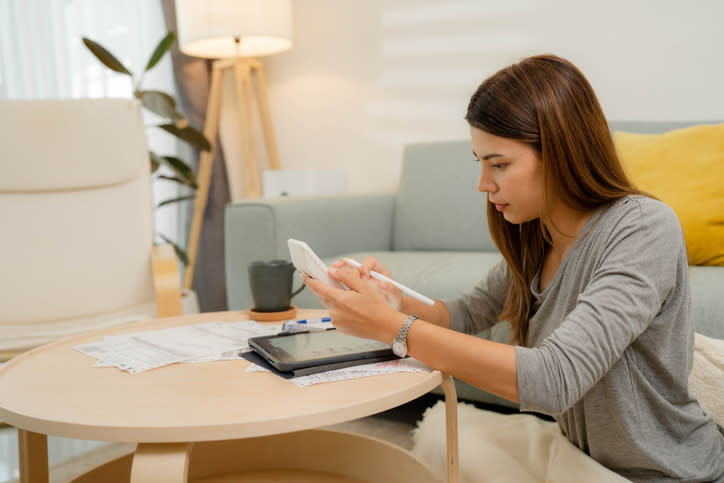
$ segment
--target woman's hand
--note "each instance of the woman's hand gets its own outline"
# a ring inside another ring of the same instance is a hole
[[[333,325],[341,332],[365,338],[373,339],[388,344],[393,340],[396,336],[405,317],[389,305],[384,294],[378,290],[377,285],[362,278],[361,270],[344,264],[339,265],[335,262],[329,271],[331,277],[347,286],[350,290],[338,289],[303,273],[302,278],[304,282],[318,297],[329,312]]]
[[[389,271],[377,260],[372,257],[367,257],[358,270],[362,279],[366,280],[382,294],[389,305],[397,311],[400,311],[403,295],[400,289],[394,285],[371,277],[370,271],[374,271],[389,278],[393,278]],[[331,268],[336,270],[348,264],[343,260],[338,260],[333,263]]]

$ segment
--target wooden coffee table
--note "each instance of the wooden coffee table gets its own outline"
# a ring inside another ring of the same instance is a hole
[[[236,321],[249,319],[246,311],[209,313],[155,320],[87,334],[40,347],[15,358],[0,368],[0,419],[18,428],[21,482],[48,482],[47,435],[92,440],[139,443],[135,452],[95,468],[74,481],[83,482],[279,481],[319,482],[336,481],[439,481],[431,468],[400,447],[366,436],[316,428],[368,416],[408,402],[442,384],[447,403],[448,482],[457,481],[457,409],[454,385],[450,377],[439,372],[389,374],[297,388],[294,384],[271,373],[244,372],[248,362],[242,360],[170,365],[132,376],[115,368],[95,368],[95,359],[73,349],[75,345],[97,341],[105,336],[214,321]],[[300,318],[320,317],[323,311],[299,311]]]

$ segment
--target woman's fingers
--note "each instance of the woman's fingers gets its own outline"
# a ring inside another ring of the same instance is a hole
[[[336,269],[333,268],[329,270],[329,275],[334,279],[341,282],[355,292],[364,293],[369,293],[370,289],[366,281],[362,281],[358,269],[346,266]],[[303,274],[302,278],[304,282],[318,297],[323,304],[328,308],[330,303],[345,295],[347,291],[331,286],[326,283],[308,276],[307,274]]]
[[[343,283],[351,289],[357,292],[362,292],[366,287],[366,282],[363,281],[360,271],[354,267],[350,267],[345,265],[345,266],[335,269],[331,269],[329,273],[332,278]]]
[[[370,273],[373,270],[388,277],[392,277],[389,271],[373,257],[367,257],[364,261],[358,268],[360,276],[363,280],[367,280],[371,278]],[[355,267],[343,259],[341,259],[334,262],[330,267],[331,269],[335,270],[345,266]]]
[[[370,271],[375,270],[379,264],[375,258],[371,257],[367,257],[362,264],[360,268],[360,272],[363,276],[363,278],[368,279],[370,278]]]
[[[385,294],[381,292],[376,285],[376,281],[362,280],[359,269],[345,265],[337,269],[330,269],[329,274],[332,278],[344,284],[349,290],[333,287],[319,280],[314,279],[305,274],[302,278],[305,284],[312,290],[329,312],[334,327],[343,332],[361,337],[379,340],[379,321],[384,321],[390,310],[399,310],[389,303]]]
[[[367,257],[360,268],[360,272],[363,274],[364,278],[369,278],[369,272],[373,270],[380,274],[384,275],[391,278],[391,274],[378,260],[373,257]]]
[[[345,292],[344,291],[319,280],[311,277],[307,273],[302,273],[301,276],[304,283],[319,299],[322,304],[329,310],[333,304],[333,301],[337,295],[336,292]]]

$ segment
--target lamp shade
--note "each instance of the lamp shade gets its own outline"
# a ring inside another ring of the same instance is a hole
[[[207,58],[244,57],[257,57],[281,52],[291,47],[292,41],[292,15],[291,0],[176,0],[176,11],[179,42],[181,51],[188,55]],[[234,39],[240,39],[239,44]]]

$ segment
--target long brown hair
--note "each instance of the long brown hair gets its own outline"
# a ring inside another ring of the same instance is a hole
[[[481,84],[471,98],[465,118],[470,125],[497,136],[517,140],[533,146],[539,154],[542,163],[545,192],[541,218],[519,224],[511,224],[488,202],[487,215],[491,236],[507,262],[510,274],[507,296],[500,319],[509,321],[513,327],[512,340],[525,346],[532,305],[531,283],[537,271],[550,240],[546,230],[554,228],[546,225],[550,201],[555,197],[573,209],[588,211],[630,194],[640,193],[628,180],[617,156],[607,122],[593,89],[583,74],[569,61],[553,55],[541,55],[527,58],[499,71]]]

